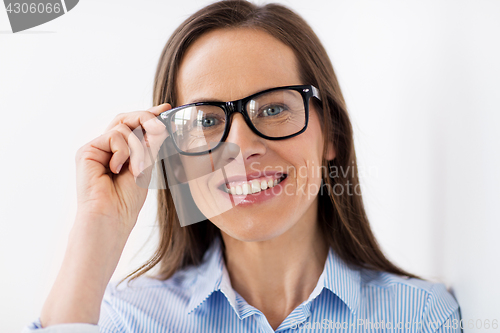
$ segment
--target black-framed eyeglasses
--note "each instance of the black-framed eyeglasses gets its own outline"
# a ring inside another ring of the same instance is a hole
[[[242,99],[228,102],[203,102],[193,103],[177,107],[160,114],[159,118],[165,125],[177,150],[183,155],[199,155],[207,153],[211,150],[217,148],[228,136],[231,124],[232,114],[240,113],[251,130],[262,138],[270,140],[280,140],[290,138],[303,133],[307,128],[309,117],[309,101],[312,96],[320,100],[319,92],[317,88],[311,85],[294,85],[272,88],[253,94]]]

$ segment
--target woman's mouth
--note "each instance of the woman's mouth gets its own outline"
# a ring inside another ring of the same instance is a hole
[[[262,191],[272,188],[287,178],[287,174],[276,174],[272,176],[265,176],[257,178],[247,181],[241,181],[229,182],[222,185],[218,188],[225,192],[234,195],[243,195],[260,193]]]

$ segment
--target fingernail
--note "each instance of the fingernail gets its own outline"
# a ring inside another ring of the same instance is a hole
[[[150,107],[149,110],[156,108],[158,108],[166,104],[169,104],[167,103],[163,103],[155,106]]]
[[[120,171],[123,165],[124,164],[121,164],[117,167],[116,174],[119,174]]]
[[[144,162],[140,162],[139,169],[141,170],[139,170],[142,174],[142,172],[144,169]]]

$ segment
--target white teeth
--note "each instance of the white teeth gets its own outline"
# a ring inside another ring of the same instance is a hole
[[[234,195],[244,195],[258,193],[262,191],[275,186],[281,182],[281,178],[277,179],[272,179],[266,180],[264,179],[260,181],[255,179],[249,182],[245,182],[240,185],[232,186],[231,187],[228,183],[225,187],[225,191]]]
[[[255,180],[251,182],[251,187],[252,193],[257,193],[261,191],[261,189],[259,181]]]
[[[248,183],[244,183],[242,186],[243,194],[246,195],[250,192],[250,187]]]

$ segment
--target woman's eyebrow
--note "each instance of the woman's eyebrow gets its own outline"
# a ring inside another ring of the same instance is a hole
[[[210,98],[197,98],[188,103],[186,104],[190,104],[204,102],[225,102],[218,99]]]
[[[223,101],[218,99],[210,98],[196,98],[194,99],[188,103],[185,104],[192,104],[202,102],[213,102],[224,103],[228,101]],[[273,87],[262,88],[262,89],[254,91],[253,93],[246,96],[246,97],[259,93],[271,88]],[[292,94],[294,93],[290,92],[288,93]]]

